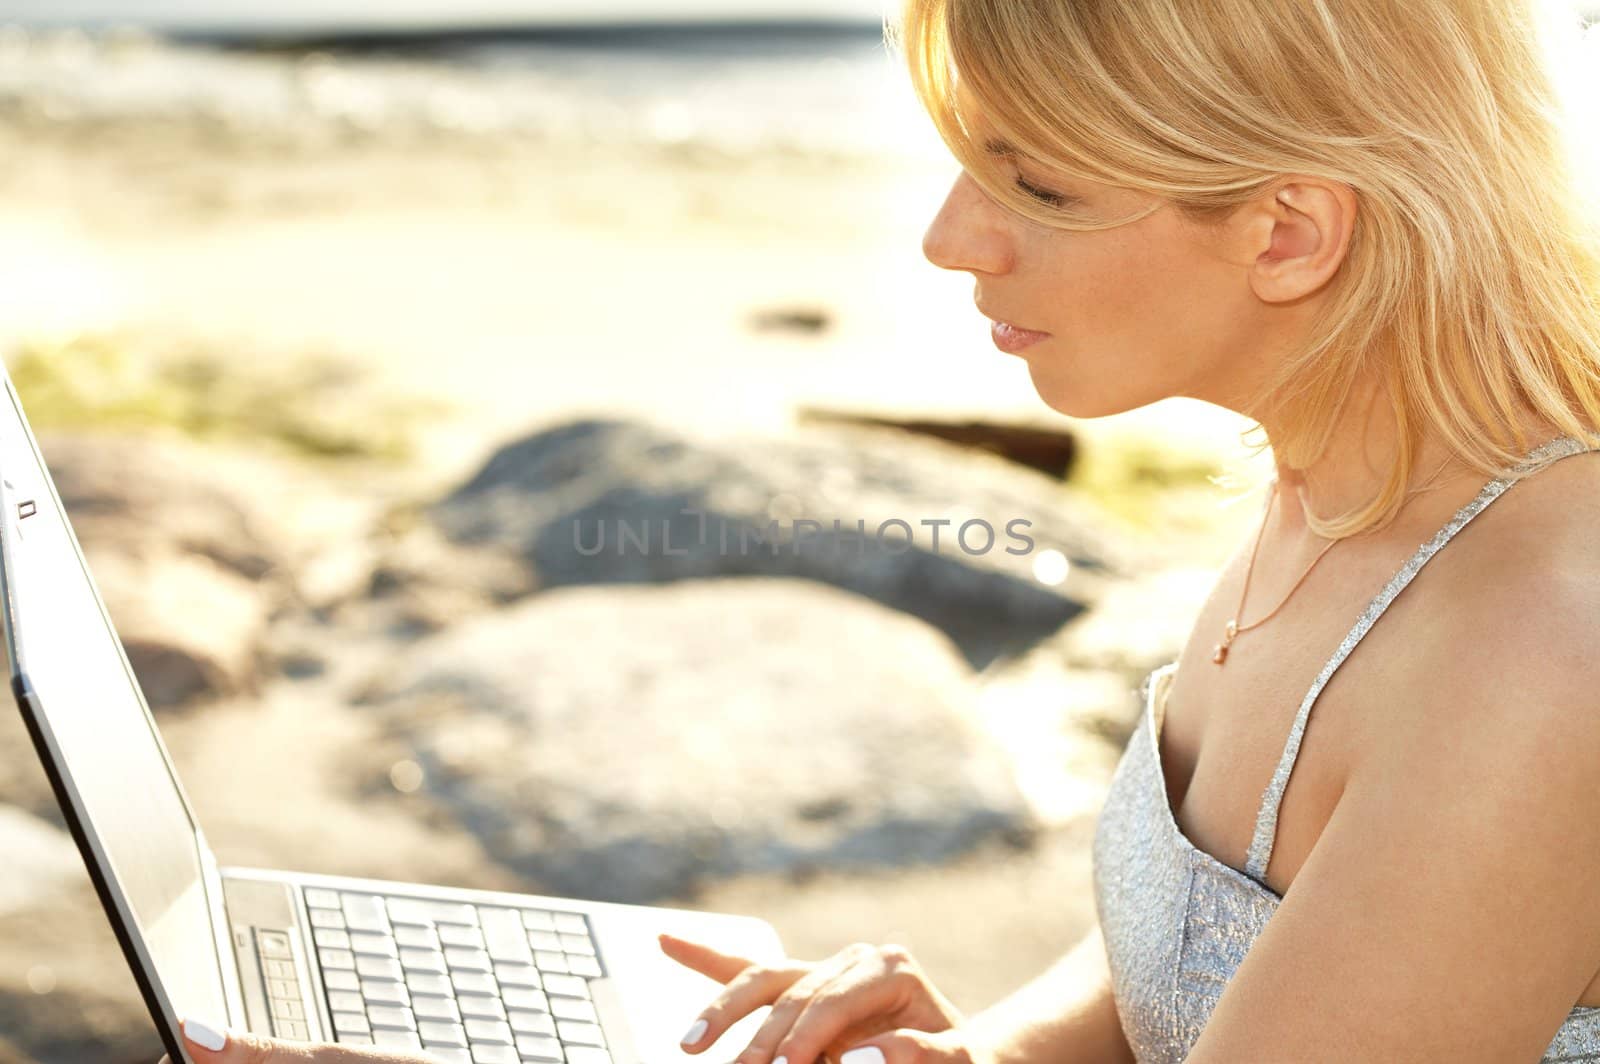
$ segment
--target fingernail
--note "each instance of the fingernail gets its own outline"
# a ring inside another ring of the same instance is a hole
[[[698,1042],[705,1033],[708,1027],[707,1021],[703,1018],[697,1020],[679,1042],[684,1045],[692,1045]]]
[[[186,1038],[203,1048],[213,1051],[220,1051],[227,1045],[226,1028],[210,1026],[197,1020],[187,1018],[181,1021],[181,1027]]]
[[[840,1064],[885,1064],[885,1057],[881,1049],[875,1046],[868,1046],[849,1050],[840,1059]]]
[[[778,1056],[771,1064],[787,1064],[787,1056]]]

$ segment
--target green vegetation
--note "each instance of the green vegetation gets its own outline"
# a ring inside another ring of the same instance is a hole
[[[163,339],[158,341],[126,334],[79,334],[65,338],[23,342],[6,355],[9,372],[35,428],[113,429],[170,428],[198,438],[264,443],[311,458],[404,461],[412,456],[416,431],[424,421],[445,414],[445,406],[429,400],[399,400],[376,395],[366,386],[363,373],[348,363],[323,355],[303,355],[288,359],[271,353],[219,349],[215,343]]]
[[[1136,526],[1149,526],[1164,502],[1191,492],[1215,501],[1221,492],[1214,482],[1223,472],[1213,455],[1193,455],[1174,449],[1168,441],[1120,434],[1087,441],[1073,470],[1071,482],[1108,511]]]

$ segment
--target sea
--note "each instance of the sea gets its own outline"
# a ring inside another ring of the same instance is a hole
[[[461,0],[452,4],[420,0],[277,0],[272,4],[221,0],[0,0],[0,107],[27,108],[60,118],[203,117],[233,124],[295,126],[311,116],[373,131],[413,122],[468,132],[694,145],[731,153],[799,152],[831,156],[941,159],[944,150],[912,95],[899,57],[885,44],[884,21],[892,0],[702,0],[681,4],[647,0]]]

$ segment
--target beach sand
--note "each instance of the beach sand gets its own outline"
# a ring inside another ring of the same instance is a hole
[[[742,156],[693,145],[618,145],[547,139],[313,131],[288,141],[243,127],[160,118],[97,124],[10,105],[0,116],[0,237],[13,252],[0,270],[0,339],[9,344],[89,330],[184,338],[252,360],[330,354],[367,370],[383,390],[445,401],[455,412],[432,425],[408,478],[420,494],[458,481],[503,439],[567,417],[640,415],[706,430],[789,423],[803,405],[895,416],[981,417],[1070,429],[1088,440],[1149,439],[1196,460],[1237,461],[1240,419],[1195,402],[1173,401],[1096,424],[1049,412],[1033,392],[1024,364],[995,350],[972,302],[972,277],[937,270],[922,259],[919,240],[955,173],[953,164],[772,154]],[[948,866],[876,878],[822,873],[801,882],[753,877],[723,884],[679,904],[760,915],[774,922],[794,955],[816,959],[857,940],[903,942],[961,1008],[980,1009],[1038,973],[1082,935],[1092,918],[1086,819],[1023,851],[978,852]],[[1198,564],[1219,558],[1231,526],[1174,550]],[[791,324],[761,325],[763,313]]]

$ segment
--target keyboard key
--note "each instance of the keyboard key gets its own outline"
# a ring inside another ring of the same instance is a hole
[[[567,933],[560,933],[559,938],[561,948],[570,953],[593,955],[595,951],[594,946],[586,935],[579,935]]]
[[[543,1035],[531,1035],[517,1037],[517,1050],[524,1061],[548,1061],[559,1062],[564,1060],[562,1048],[556,1037]]]
[[[409,1007],[377,1005],[370,1005],[367,1010],[370,1023],[374,1029],[385,1028],[412,1030],[417,1030],[417,1022]]]
[[[521,910],[521,916],[525,927],[530,930],[555,930],[553,914],[540,910]]]
[[[538,988],[542,986],[541,978],[536,968],[529,964],[506,964],[496,963],[495,968],[495,975],[500,986],[520,986]]]
[[[594,958],[585,956],[573,956],[569,955],[567,959],[569,969],[572,974],[592,978],[600,978],[603,973],[601,967]]]
[[[406,971],[406,982],[413,994],[429,994],[454,998],[455,990],[448,978],[444,975],[414,971]]]
[[[486,951],[495,962],[530,964],[532,959],[531,952],[519,914],[515,910],[487,908],[479,911]]]
[[[305,888],[303,894],[308,907],[318,908],[337,909],[341,907],[338,892],[322,888]]]
[[[365,1013],[365,1001],[360,993],[345,991],[336,991],[330,990],[327,996],[330,1010],[336,1012]]]
[[[394,940],[398,946],[438,951],[441,945],[437,931],[431,926],[419,926],[399,925],[394,927]]]
[[[567,1064],[612,1064],[612,1059],[608,1051],[597,1047],[581,1046],[572,1046],[567,1049]]]
[[[314,940],[319,947],[346,949],[350,949],[350,937],[344,930],[324,927],[315,927],[313,931]]]
[[[374,1030],[372,1037],[375,1045],[390,1048],[421,1049],[421,1040],[414,1031],[392,1030]]]
[[[371,1028],[364,1012],[346,1011],[336,1009],[332,1014],[333,1025],[335,1030],[341,1037],[348,1034],[370,1034]]]
[[[342,897],[345,920],[348,927],[353,930],[381,932],[387,936],[390,932],[390,924],[385,912],[383,899],[377,896],[347,893]]]
[[[455,1001],[450,998],[427,996],[421,996],[413,998],[412,1009],[418,1019],[439,1020],[455,1023],[461,1021],[461,1014]]]
[[[352,1033],[350,1034],[339,1034],[335,1040],[338,1044],[373,1045],[371,1034]]]
[[[555,1017],[598,1023],[598,1017],[593,1005],[586,1000],[564,997],[557,997],[551,1001],[551,1011]]]
[[[398,961],[391,958],[362,955],[354,957],[356,970],[364,977],[389,979],[396,981],[403,981],[403,971]]]
[[[403,968],[409,972],[422,972],[443,975],[447,970],[444,954],[436,951],[413,948],[404,948],[399,951],[399,960]]]
[[[352,970],[329,969],[325,967],[323,973],[323,982],[330,991],[338,990],[343,991],[359,991],[361,987],[359,976]]]
[[[530,944],[534,949],[557,951],[562,949],[561,935],[553,931],[536,931],[528,931],[527,937]]]
[[[549,1013],[507,1009],[508,1023],[517,1034],[540,1034],[554,1037],[557,1033],[554,1019]]]
[[[467,1044],[464,1028],[460,1024],[435,1021],[422,1021],[417,1024],[417,1030],[424,1043],[430,1047],[434,1045],[465,1048]]]
[[[581,935],[587,937],[588,933],[587,922],[581,914],[565,913],[558,913],[554,915],[555,930]]]
[[[469,1040],[475,1048],[478,1043],[489,1043],[507,1045],[512,1045],[512,1030],[507,1022],[480,1018],[468,1018],[463,1023]]]
[[[480,1045],[474,1044],[471,1051],[474,1064],[521,1064],[516,1051],[508,1045]]]
[[[277,979],[293,982],[298,979],[292,962],[280,959],[263,959],[261,963],[264,973],[269,980]]]
[[[477,926],[476,910],[469,904],[410,898],[390,898],[387,906],[391,919],[398,923],[419,925],[455,924],[469,926]]]
[[[257,930],[257,941],[262,957],[291,958],[292,954],[288,936],[282,932],[267,930]]]
[[[499,998],[476,995],[464,995],[456,1000],[464,1017],[482,1017],[502,1020],[506,1018],[505,1006]]]
[[[445,1064],[472,1064],[470,1053],[466,1048],[443,1048],[431,1046],[424,1042],[425,1049],[430,1057]]]
[[[507,987],[502,989],[501,999],[508,1008],[513,1008],[544,1012],[557,1011],[553,1010],[544,992],[538,989],[515,987]],[[567,998],[564,1001],[577,1001],[577,999]],[[582,1005],[587,1002],[577,1002]]]
[[[569,966],[565,954],[558,951],[535,950],[535,963],[542,972],[553,972],[564,973],[569,971]]]
[[[481,949],[472,949],[447,946],[443,952],[450,968],[471,971],[488,972],[492,971],[492,964],[488,953]]]
[[[369,979],[362,982],[362,994],[368,1004],[384,1004],[411,1005],[411,995],[404,983],[390,980]]]
[[[548,994],[587,998],[590,996],[586,980],[578,976],[554,974],[544,975],[544,987]]]
[[[285,1040],[306,1041],[310,1039],[307,1027],[303,1021],[291,1020],[279,1020],[275,1018],[273,1024],[276,1035],[280,1038]]]
[[[306,1019],[302,1002],[298,1000],[282,999],[272,999],[271,1004],[271,1010],[274,1017],[285,1019],[298,1020]]]
[[[355,958],[349,950],[327,949],[320,949],[318,953],[322,968],[346,969],[355,969]]]
[[[324,909],[310,909],[309,913],[312,926],[317,927],[337,929],[344,929],[346,925],[344,917],[341,911]]]
[[[369,954],[393,957],[397,956],[397,947],[393,938],[386,934],[353,931],[348,933],[350,944],[349,949],[358,954]]]
[[[451,974],[451,979],[458,996],[462,994],[481,994],[493,996],[498,995],[499,991],[494,978],[486,972],[458,971]]]
[[[437,933],[443,946],[458,946],[476,949],[482,949],[484,945],[483,934],[478,928],[447,924],[439,927]]]
[[[596,1024],[557,1019],[558,1036],[565,1043],[575,1043],[599,1046],[605,1045],[600,1027]]]

